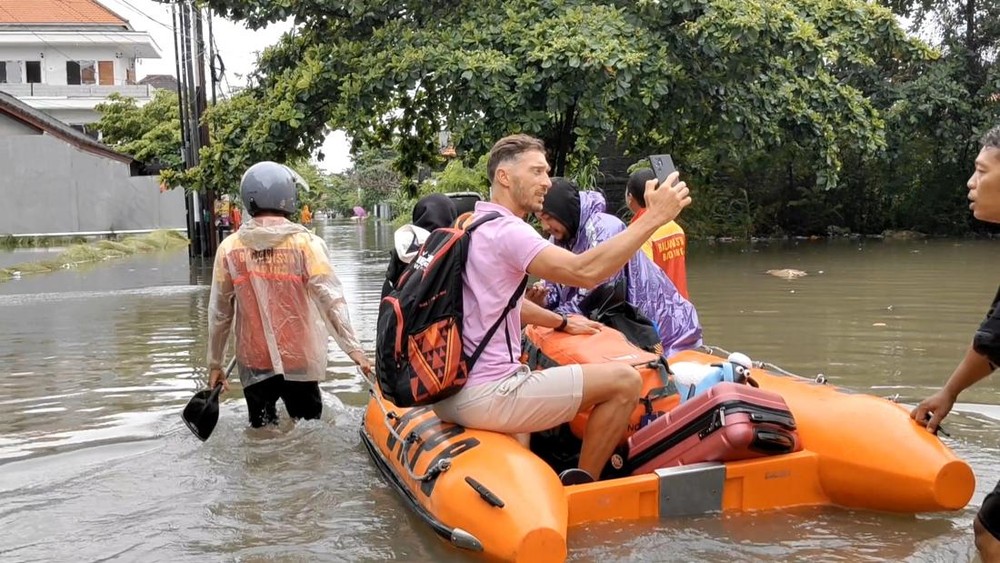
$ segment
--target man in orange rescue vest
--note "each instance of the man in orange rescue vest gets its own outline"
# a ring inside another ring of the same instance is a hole
[[[673,220],[658,229],[642,246],[643,251],[655,264],[661,268],[674,284],[681,295],[686,299],[690,299],[687,286],[685,258],[686,258],[686,237],[682,228]],[[646,206],[644,194],[647,181],[657,179],[652,169],[644,168],[635,171],[628,180],[626,194],[626,204],[633,213],[633,223],[645,212]]]
[[[251,166],[241,179],[241,198],[251,219],[220,244],[215,259],[208,313],[210,388],[222,381],[224,390],[229,388],[222,367],[230,330],[235,330],[235,356],[252,427],[277,424],[276,401],[281,398],[291,418],[318,419],[323,411],[319,383],[326,377],[328,326],[340,348],[367,374],[371,372],[371,364],[361,347],[352,328],[342,286],[330,265],[325,242],[304,227],[287,219],[297,211],[297,185],[302,179],[285,165],[264,161]]]

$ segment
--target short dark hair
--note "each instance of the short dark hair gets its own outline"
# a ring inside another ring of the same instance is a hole
[[[646,184],[649,180],[653,180],[657,179],[656,175],[651,168],[642,168],[633,172],[630,176],[627,183],[627,191],[641,208],[646,208],[645,195]]]
[[[1000,126],[995,126],[984,134],[981,139],[982,147],[986,148],[987,147],[996,149],[1000,149]]]
[[[513,159],[526,152],[533,151],[539,151],[545,154],[545,148],[544,144],[540,139],[524,134],[513,134],[505,137],[496,142],[491,149],[488,160],[487,170],[489,183],[492,185],[497,168],[503,163]]]

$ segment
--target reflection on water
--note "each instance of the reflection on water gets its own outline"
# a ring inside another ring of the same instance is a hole
[[[19,264],[31,262],[50,260],[55,258],[66,249],[63,247],[49,247],[47,248],[28,248],[4,249],[0,248],[0,269],[4,269]]]
[[[348,359],[332,344],[323,419],[294,425],[285,420],[279,430],[249,430],[239,385],[225,398],[220,421],[211,441],[199,443],[180,422],[179,411],[204,380],[205,322],[210,264],[190,264],[184,251],[142,256],[0,284],[0,429],[0,558],[11,561],[268,559],[287,560],[449,560],[456,556],[408,512],[372,467],[356,435],[367,390]],[[913,403],[941,384],[960,358],[1000,279],[995,244],[987,242],[841,242],[761,245],[753,247],[693,245],[688,256],[689,284],[704,325],[707,341],[805,375],[825,374],[833,383]],[[972,549],[970,525],[976,506],[998,478],[996,430],[1000,416],[1000,394],[988,380],[965,394],[947,423],[952,447],[975,467],[978,483],[972,506],[955,514],[903,517],[835,510],[800,510],[751,515],[590,526],[570,536],[572,560],[614,560],[757,561],[817,558],[828,560],[967,560]],[[372,349],[379,293],[392,229],[373,221],[363,223],[316,223],[349,298],[351,316],[364,347]],[[790,282],[763,273],[781,267],[804,270],[810,275]]]

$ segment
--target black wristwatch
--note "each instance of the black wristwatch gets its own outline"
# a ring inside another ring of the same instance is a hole
[[[557,331],[563,331],[566,327],[568,323],[568,316],[564,313],[559,313],[562,320],[561,324],[554,329]]]

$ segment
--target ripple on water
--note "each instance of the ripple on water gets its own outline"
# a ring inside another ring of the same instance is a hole
[[[372,466],[357,435],[368,390],[348,359],[331,345],[329,379],[323,386],[325,411],[320,421],[281,425],[277,431],[249,431],[239,384],[224,399],[217,429],[209,442],[201,443],[181,423],[180,412],[193,391],[204,384],[206,286],[206,264],[179,274],[164,267],[143,279],[151,288],[112,290],[130,279],[81,283],[73,281],[99,271],[56,273],[33,295],[0,295],[0,528],[0,557],[6,560],[99,560],[111,557],[141,561],[266,560],[364,560],[449,561],[456,556],[410,512]],[[689,283],[708,341],[808,376],[822,372],[839,385],[915,403],[938,387],[959,360],[997,282],[993,245],[961,245],[825,245],[759,246],[746,253],[692,247],[688,264]],[[966,392],[945,425],[953,436],[945,442],[974,467],[978,485],[970,507],[956,513],[907,518],[830,509],[589,526],[570,533],[570,560],[782,561],[787,560],[881,561],[968,560],[972,545],[970,525],[976,507],[1000,476],[997,465],[1000,392],[987,381]],[[378,297],[392,230],[371,224],[318,224],[318,233],[328,241],[363,346],[373,349]],[[806,270],[810,276],[789,282],[761,272],[790,267]]]

